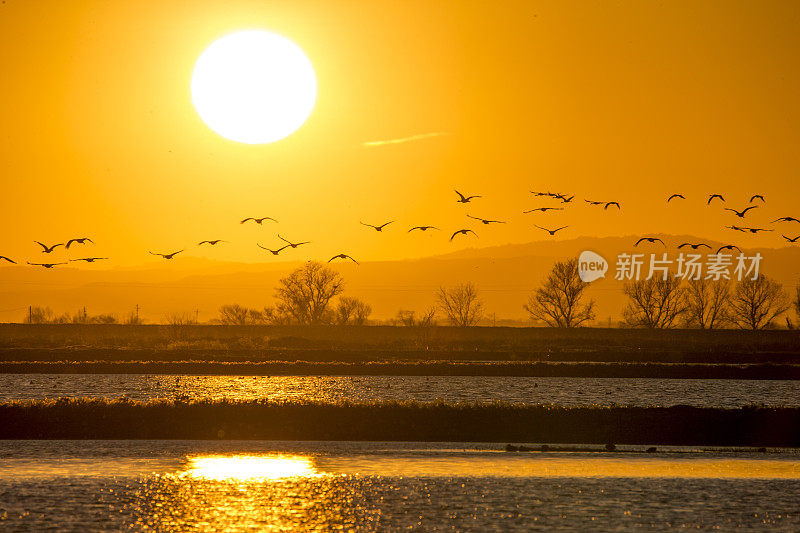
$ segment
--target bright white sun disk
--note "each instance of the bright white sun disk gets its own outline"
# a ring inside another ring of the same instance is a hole
[[[316,77],[310,61],[299,47],[284,37],[263,30],[250,30],[230,34],[215,41],[200,56],[195,66],[191,82],[192,101],[202,120],[213,130],[224,137],[241,143],[254,144],[270,143],[286,137],[296,131],[308,118],[315,104],[317,89]]]

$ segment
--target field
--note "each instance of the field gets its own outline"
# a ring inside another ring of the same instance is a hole
[[[686,406],[642,408],[623,407],[573,408],[495,404],[342,403],[338,404],[207,401],[190,402],[166,401],[139,403],[123,400],[63,399],[32,402],[15,402],[0,404],[0,439],[222,439],[423,441],[576,443],[593,444],[635,444],[800,447],[800,409],[747,407],[738,409],[695,408]]]
[[[384,361],[562,361],[643,362],[729,364],[761,363],[800,364],[800,330],[741,331],[737,330],[664,330],[589,328],[572,329],[489,327],[458,328],[441,326],[424,328],[384,326],[232,326],[210,325],[40,325],[0,324],[0,361],[183,361],[330,361],[349,362]]]

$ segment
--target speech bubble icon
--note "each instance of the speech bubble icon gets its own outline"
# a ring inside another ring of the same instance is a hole
[[[580,255],[578,261],[578,273],[581,281],[588,283],[604,277],[608,269],[608,263],[603,257],[596,253],[591,251],[583,251]]]

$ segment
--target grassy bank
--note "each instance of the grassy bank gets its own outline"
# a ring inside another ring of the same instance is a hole
[[[763,408],[717,409],[680,406],[665,408],[571,408],[498,404],[418,404],[412,403],[336,404],[205,401],[193,402],[162,401],[147,403],[85,399],[0,403],[0,439],[220,439],[427,441],[540,442],[600,444],[638,444],[800,447],[800,408]]]
[[[769,379],[792,380],[800,379],[800,365],[776,365],[772,364],[746,365],[637,363],[620,363],[466,362],[438,361],[412,362],[325,363],[304,361],[240,362],[179,361],[53,361],[39,362],[0,362],[0,374],[139,374],[182,375],[249,375],[258,376],[281,375],[368,375],[401,376],[494,376],[547,377],[632,378],[709,379]]]
[[[443,359],[453,360],[630,361],[726,363],[800,363],[800,331],[665,330],[587,328],[572,329],[487,327],[461,328],[439,326],[427,328],[380,326],[233,326],[191,325],[187,326],[72,324],[48,325],[0,324],[0,360],[170,360],[193,359],[216,360],[300,360],[319,361],[420,360]]]

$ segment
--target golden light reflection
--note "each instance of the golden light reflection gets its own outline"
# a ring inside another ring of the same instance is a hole
[[[325,475],[317,470],[309,457],[271,454],[262,455],[226,455],[190,456],[186,473],[191,477],[209,480],[226,481],[247,481],[272,480],[297,477],[317,477]]]

